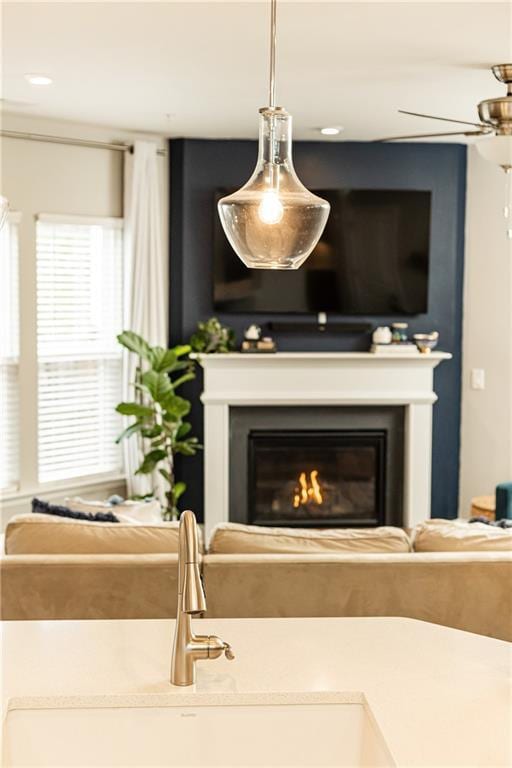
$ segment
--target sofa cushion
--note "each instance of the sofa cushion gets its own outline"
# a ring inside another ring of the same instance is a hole
[[[37,498],[32,498],[32,512],[35,514],[46,514],[61,517],[65,517],[96,522],[108,522],[115,523],[120,521],[112,512],[110,507],[104,511],[97,509],[93,511],[80,511],[71,509],[65,506],[52,504],[41,500]]]
[[[276,528],[228,523],[221,523],[214,529],[209,545],[209,554],[235,554],[254,553],[295,554],[340,552],[385,552],[406,553],[411,551],[410,541],[406,533],[398,527],[383,527],[371,529],[316,529]]]
[[[470,523],[465,520],[432,519],[419,524],[414,530],[413,546],[415,551],[420,552],[490,551],[512,551],[512,529],[505,529],[488,525],[484,523]]]
[[[116,523],[82,521],[68,518],[34,514],[24,514],[11,519],[7,526],[5,536],[5,551],[7,555],[36,554],[133,554],[178,553],[178,522],[165,522],[147,525],[120,522]]]
[[[127,522],[136,522],[148,524],[162,522],[161,503],[156,499],[144,501],[138,501],[126,500],[114,505],[107,502],[83,499],[80,497],[69,497],[65,499],[66,506],[73,511],[87,513],[105,513],[110,512],[114,514],[119,520]]]

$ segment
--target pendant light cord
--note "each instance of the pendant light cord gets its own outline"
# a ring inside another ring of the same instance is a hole
[[[269,92],[269,106],[274,109],[275,106],[275,69],[276,47],[276,12],[277,0],[271,0],[271,12],[270,35],[270,69]]]

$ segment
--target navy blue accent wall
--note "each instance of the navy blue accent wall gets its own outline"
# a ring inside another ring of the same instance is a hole
[[[354,188],[419,189],[432,191],[432,211],[429,304],[428,313],[410,318],[410,332],[438,329],[440,333],[440,349],[453,353],[453,360],[442,363],[435,371],[435,388],[440,398],[434,408],[433,449],[432,516],[448,518],[457,516],[459,452],[462,314],[466,149],[463,145],[403,143],[388,144],[349,142],[295,142],[294,147],[295,167],[302,181],[311,188]],[[237,187],[247,180],[255,165],[257,146],[254,141],[181,139],[170,141],[171,206],[170,251],[170,336],[172,343],[180,343],[189,338],[198,321],[214,314],[212,303],[212,245],[215,189]],[[367,350],[371,339],[365,334],[343,335],[282,335],[277,337],[279,350]],[[203,494],[202,457],[180,460],[177,470],[189,486],[183,502],[203,517]],[[202,438],[202,410],[198,400],[203,385],[200,374],[184,393],[195,401],[191,419],[196,433]],[[240,339],[243,329],[254,319],[247,315],[227,316],[219,315],[220,319],[235,328]],[[367,317],[373,326],[388,324],[396,317]],[[256,321],[260,324],[283,316],[258,316]],[[348,320],[352,318],[330,316],[331,320]]]

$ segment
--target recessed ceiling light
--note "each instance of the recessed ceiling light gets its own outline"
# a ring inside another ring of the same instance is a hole
[[[25,77],[28,82],[32,85],[38,86],[42,86],[51,85],[53,81],[50,77],[40,74],[26,74]]]
[[[337,135],[344,129],[340,126],[333,126],[331,127],[324,127],[320,129],[321,134],[329,136],[330,135]]]

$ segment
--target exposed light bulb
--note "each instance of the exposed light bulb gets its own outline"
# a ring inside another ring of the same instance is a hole
[[[263,223],[271,225],[279,223],[283,217],[284,209],[278,195],[275,191],[272,190],[265,193],[258,209],[258,216]]]

